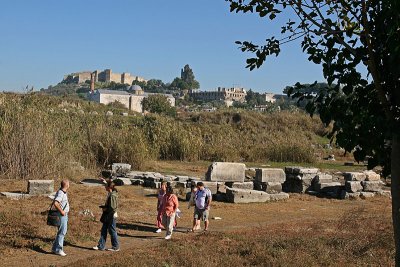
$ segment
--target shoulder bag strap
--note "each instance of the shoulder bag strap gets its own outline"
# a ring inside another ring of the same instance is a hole
[[[59,190],[58,190],[54,197],[54,198],[49,208],[50,211],[53,206],[58,195]]]
[[[68,200],[67,202],[62,209],[63,211],[65,209],[68,203]],[[65,192],[63,198],[63,200],[66,194]]]

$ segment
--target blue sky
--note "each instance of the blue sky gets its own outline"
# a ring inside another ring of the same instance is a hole
[[[298,43],[289,44],[284,46],[278,58],[271,58],[259,69],[250,72],[245,66],[245,59],[251,55],[240,52],[234,41],[239,40],[251,40],[255,42],[261,42],[270,35],[280,31],[279,21],[286,21],[285,16],[273,24],[254,15],[229,13],[229,3],[222,0],[148,0],[144,1],[122,0],[107,1],[103,0],[43,0],[37,1],[13,0],[2,2],[0,13],[0,90],[13,91],[22,90],[26,85],[33,86],[38,89],[59,83],[65,74],[78,71],[110,68],[115,72],[129,72],[149,79],[157,78],[169,83],[180,74],[180,69],[186,64],[190,65],[203,90],[210,90],[220,86],[241,86],[261,92],[281,92],[283,88],[296,82],[311,82],[323,80],[321,67],[308,62],[306,55],[302,54]]]

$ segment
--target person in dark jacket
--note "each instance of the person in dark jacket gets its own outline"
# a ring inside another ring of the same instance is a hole
[[[100,250],[104,251],[107,237],[107,232],[111,235],[111,240],[112,248],[106,250],[111,251],[119,251],[120,249],[116,227],[116,223],[118,203],[118,193],[115,187],[114,182],[110,179],[106,180],[105,190],[108,192],[106,202],[104,206],[101,206],[103,210],[102,218],[100,219],[103,224],[101,231],[101,235],[97,246],[93,247],[94,250]]]

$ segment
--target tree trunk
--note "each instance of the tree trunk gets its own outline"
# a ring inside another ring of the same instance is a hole
[[[400,267],[400,135],[394,132],[392,139],[391,165],[391,183],[392,205],[392,214],[394,234],[396,254],[395,257],[396,267]]]

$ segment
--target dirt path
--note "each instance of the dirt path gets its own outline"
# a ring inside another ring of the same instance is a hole
[[[294,195],[288,200],[283,202],[248,204],[239,205],[217,202],[212,202],[211,217],[221,217],[223,220],[211,220],[210,225],[211,231],[232,231],[245,228],[256,227],[267,227],[271,225],[278,225],[308,222],[322,223],[326,220],[340,220],[346,214],[350,214],[359,209],[365,209],[371,212],[371,216],[390,216],[390,200],[386,198],[375,198],[366,200],[348,201],[322,199],[310,196]],[[122,252],[136,248],[154,247],[161,242],[172,242],[176,239],[184,238],[188,235],[185,231],[190,228],[192,210],[187,210],[185,201],[181,203],[181,209],[184,213],[178,224],[178,228],[170,241],[163,240],[165,233],[155,234],[154,217],[152,211],[155,200],[144,194],[139,197],[136,191],[135,195],[136,199],[122,202],[120,218],[118,225],[118,230]],[[111,252],[99,252],[91,249],[96,243],[94,239],[95,233],[90,240],[67,243],[65,247],[66,257],[61,257],[50,253],[52,240],[48,239],[43,240],[43,245],[34,247],[30,249],[16,249],[0,260],[2,266],[67,266],[83,260],[90,261],[91,258],[102,257]],[[68,234],[73,235],[77,231],[86,231],[79,225],[70,230]],[[100,226],[99,222],[87,223],[96,231],[100,232]],[[131,189],[122,189],[121,197],[127,196]],[[78,206],[76,193],[74,205]]]

